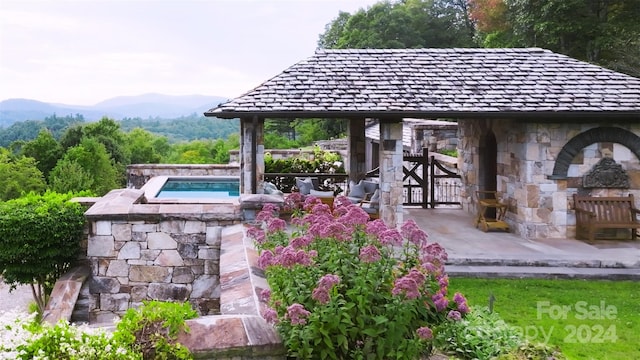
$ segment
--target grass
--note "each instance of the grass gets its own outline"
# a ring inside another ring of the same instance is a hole
[[[543,343],[560,348],[567,359],[640,359],[640,283],[631,281],[559,280],[535,279],[487,279],[451,278],[449,290],[451,294],[458,291],[466,296],[471,306],[489,306],[489,297],[494,296],[493,309],[509,324],[518,327],[529,341]]]

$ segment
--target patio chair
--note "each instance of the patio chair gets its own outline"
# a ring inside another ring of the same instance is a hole
[[[379,217],[379,193],[380,193],[379,189],[376,189],[370,198],[368,196],[359,202],[360,207],[366,212],[368,213],[371,220],[378,219]]]
[[[357,204],[364,200],[373,196],[374,192],[378,189],[379,185],[377,182],[368,180],[361,180],[360,182],[356,183],[352,181],[349,184],[349,192],[347,195],[347,197],[352,203]]]

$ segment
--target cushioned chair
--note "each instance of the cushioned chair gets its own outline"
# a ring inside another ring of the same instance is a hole
[[[376,189],[370,198],[366,198],[359,202],[359,203],[363,210],[369,214],[370,219],[379,219],[379,198],[380,190]]]
[[[375,192],[379,187],[377,182],[368,180],[362,180],[357,183],[350,181],[349,186],[349,192],[347,195],[347,197],[352,203],[357,204],[366,199],[372,197]]]
[[[295,178],[297,190],[303,195],[309,195],[312,189],[315,190],[319,190],[319,182],[318,178],[314,178],[308,177],[305,178],[297,177]]]
[[[328,205],[332,208],[333,208],[334,197],[334,193],[331,191],[320,191],[312,189],[311,188],[309,196],[313,196],[319,198],[322,202]]]

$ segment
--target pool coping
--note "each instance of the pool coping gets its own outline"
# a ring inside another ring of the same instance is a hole
[[[144,191],[145,202],[151,204],[220,204],[239,205],[239,198],[227,198],[223,199],[215,198],[156,198],[156,196],[164,185],[169,179],[176,180],[202,180],[225,179],[232,179],[236,180],[240,177],[231,176],[207,175],[197,176],[153,176],[140,190]]]

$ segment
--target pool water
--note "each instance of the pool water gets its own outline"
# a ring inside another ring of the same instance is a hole
[[[239,179],[199,179],[195,180],[179,179],[168,179],[155,197],[161,199],[185,198],[190,199],[203,198],[224,199],[237,198],[239,195]]]

